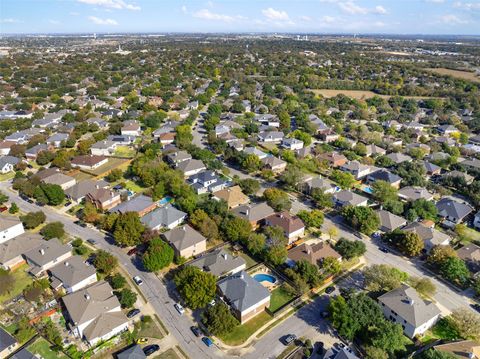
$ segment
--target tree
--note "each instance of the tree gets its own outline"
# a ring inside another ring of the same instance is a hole
[[[110,171],[110,173],[104,178],[109,182],[114,182],[120,180],[123,176],[123,172],[119,169],[117,168]]]
[[[465,284],[470,277],[470,273],[464,261],[457,257],[449,257],[440,264],[440,272],[444,278],[450,281],[455,282],[461,285]]]
[[[191,127],[188,125],[180,125],[176,127],[175,145],[176,144],[180,149],[186,148],[192,143],[193,137],[192,133],[191,132]]]
[[[119,273],[117,273],[112,276],[111,276],[109,281],[113,289],[120,289],[124,287],[127,282],[124,276],[123,276]]]
[[[54,238],[56,238],[60,239],[65,235],[64,224],[61,222],[56,221],[58,222],[53,222],[49,223],[42,228],[40,232],[41,235],[47,240]]]
[[[246,170],[249,173],[251,173],[259,170],[261,166],[261,162],[257,155],[252,154],[248,154],[244,159],[242,162],[242,168]]]
[[[26,229],[32,229],[37,227],[41,224],[45,222],[46,218],[46,215],[41,211],[37,211],[39,212],[30,212],[23,216],[20,216],[20,219]]]
[[[252,178],[248,178],[246,179],[240,180],[238,184],[239,184],[243,192],[247,195],[253,195],[257,193],[260,189],[260,183],[259,181]]]
[[[440,245],[436,245],[431,249],[427,258],[427,261],[431,264],[436,266],[440,266],[446,259],[454,257],[457,257],[457,253],[455,251],[451,246]]]
[[[144,225],[142,224],[138,215],[136,212],[126,212],[119,215],[115,222],[113,234],[115,239],[116,244],[122,246],[131,246],[136,245],[140,243],[141,236],[145,229]]]
[[[158,237],[153,239],[149,242],[148,247],[143,257],[143,265],[148,271],[155,272],[164,268],[170,265],[174,258],[174,252],[172,248],[168,244]]]
[[[444,352],[436,350],[432,348],[427,350],[426,350],[419,354],[419,355],[415,356],[415,359],[457,359],[457,356],[451,354],[447,352]]]
[[[299,184],[303,183],[304,179],[305,176],[303,172],[298,166],[289,164],[284,172],[281,174],[280,179],[285,185],[286,188],[294,189],[298,188]]]
[[[318,188],[314,188],[311,192],[311,195],[315,201],[316,206],[320,209],[329,208],[333,206],[332,198],[332,194],[328,193],[324,193],[322,189]]]
[[[436,291],[436,287],[430,279],[425,277],[426,278],[411,277],[410,279],[410,283],[413,288],[419,293],[424,296],[433,297]]]
[[[305,147],[308,147],[312,142],[312,137],[307,133],[297,129],[291,133],[291,137],[292,137],[301,141],[303,141]]]
[[[9,199],[10,198],[1,191],[0,192],[0,205],[2,205],[8,201]]]
[[[277,212],[285,210],[290,210],[291,206],[291,202],[289,198],[287,193],[277,188],[273,187],[271,188],[267,188],[264,192],[263,196],[269,206],[273,208]]]
[[[323,271],[326,275],[334,275],[338,274],[341,270],[341,265],[337,258],[333,257],[327,257],[321,262],[321,267]]]
[[[11,291],[14,287],[16,281],[14,277],[11,272],[5,270],[0,268],[0,295],[3,295],[11,292]]]
[[[22,316],[18,322],[17,323],[17,329],[16,329],[14,334],[16,339],[21,343],[23,343],[27,341],[31,338],[36,334],[36,331],[34,327],[30,324],[29,320],[26,316]]]
[[[403,335],[403,330],[401,326],[388,320],[382,320],[372,328],[369,330],[369,334],[371,343],[374,347],[382,349],[393,355],[397,351],[405,351],[405,339]]]
[[[434,221],[436,221],[438,213],[438,211],[433,201],[428,201],[422,198],[417,200],[412,203],[410,208],[409,211],[413,210],[417,215],[423,219],[428,219]]]
[[[333,181],[337,183],[342,189],[348,189],[352,188],[356,181],[353,175],[347,172],[345,172],[338,170],[334,170],[331,177]]]
[[[335,249],[338,253],[342,255],[342,257],[348,260],[354,258],[362,256],[366,251],[366,244],[361,241],[357,240],[353,241],[343,238],[341,238],[335,245]]]
[[[199,268],[192,266],[185,266],[175,274],[174,280],[178,291],[184,300],[186,305],[192,309],[204,308],[215,296],[216,290],[216,277],[212,274],[208,272],[204,272]]]
[[[304,210],[299,211],[297,215],[304,223],[307,227],[308,228],[317,228],[317,229],[321,228],[322,224],[323,224],[324,218],[323,212],[319,210],[314,209],[310,211]]]
[[[53,184],[46,184],[42,183],[39,188],[43,191],[44,194],[48,201],[47,203],[52,206],[56,206],[60,204],[64,201],[65,197],[65,194],[63,190],[59,185]]]
[[[366,359],[387,359],[389,358],[388,353],[384,350],[383,349],[372,346],[367,346],[365,347]]]
[[[369,266],[363,270],[364,276],[364,280],[366,288],[371,291],[380,292],[386,292],[398,288],[403,282],[407,280],[408,276],[406,273],[399,270],[391,266],[384,264],[375,264]]]
[[[248,239],[247,244],[247,250],[254,255],[258,255],[262,254],[262,253],[265,248],[266,238],[264,234],[260,233],[251,233]]]
[[[210,333],[217,336],[221,336],[230,333],[235,327],[239,325],[239,321],[232,315],[227,305],[222,302],[220,302],[215,305],[209,307],[202,313],[202,321],[203,323]]]
[[[19,208],[17,204],[14,202],[12,202],[10,207],[9,209],[9,213],[11,214],[15,214],[19,212]]]
[[[101,216],[98,212],[97,208],[90,201],[86,201],[85,204],[83,211],[83,220],[88,223],[96,223],[100,221],[101,217]]]
[[[332,226],[328,228],[327,232],[329,236],[329,239],[332,240],[332,239],[337,237],[339,233],[338,229],[334,226]]]
[[[214,220],[210,218],[206,212],[201,209],[197,209],[190,217],[190,222],[194,228],[200,231],[200,233],[204,236],[209,240],[216,240],[219,236],[219,232],[217,224]]]
[[[120,291],[120,292],[116,293],[117,295],[122,308],[129,308],[133,307],[133,306],[137,300],[137,294],[129,289],[125,288]]]
[[[480,316],[472,311],[468,309],[464,308],[460,308],[453,311],[451,315],[448,318],[453,326],[458,332],[462,338],[467,339],[478,340],[480,337]]]
[[[375,181],[372,185],[373,195],[379,202],[384,203],[388,201],[392,201],[396,200],[398,196],[398,192],[396,188],[386,181],[378,180],[379,181]]]
[[[95,253],[94,260],[94,264],[98,271],[107,275],[111,273],[115,270],[118,265],[118,259],[110,253],[103,250],[99,250]]]
[[[304,281],[312,288],[318,286],[321,280],[320,274],[317,266],[304,259],[302,259],[296,263],[294,268],[295,272],[299,274]]]
[[[357,206],[359,207],[351,206],[347,206],[342,208],[342,215],[350,225],[354,228],[367,235],[370,235],[374,232],[379,228],[380,222],[379,218],[375,211],[371,207]]]
[[[407,256],[411,256],[410,257],[419,255],[424,248],[424,242],[417,233],[413,232],[404,232],[399,236],[399,240],[396,244],[401,252]]]
[[[223,231],[228,240],[236,242],[236,241],[240,241],[244,242],[248,239],[252,231],[252,227],[249,221],[245,219],[238,217],[232,217],[223,221],[222,228]]]

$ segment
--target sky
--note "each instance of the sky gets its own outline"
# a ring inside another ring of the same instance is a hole
[[[0,33],[109,33],[132,32],[256,32],[289,33],[429,34],[447,34],[480,35],[480,0],[209,0],[0,0]]]

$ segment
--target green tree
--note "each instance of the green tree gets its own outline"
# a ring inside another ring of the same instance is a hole
[[[199,268],[192,266],[186,266],[177,272],[174,278],[174,281],[180,294],[188,307],[192,309],[204,308],[215,296],[216,290],[216,278],[212,273],[204,272]]]
[[[364,278],[365,285],[368,290],[378,292],[386,292],[400,287],[402,283],[408,279],[408,275],[406,273],[399,270],[391,266],[384,264],[375,264],[367,267],[363,270]]]
[[[311,263],[306,260],[302,259],[296,263],[295,268],[295,272],[299,274],[302,278],[311,288],[315,287],[319,285],[321,281],[321,277],[317,266]]]
[[[111,273],[117,268],[118,264],[118,259],[114,256],[108,252],[103,250],[99,250],[95,253],[94,260],[94,264],[98,271],[107,275]]]
[[[54,238],[56,238],[60,239],[65,235],[64,224],[61,222],[51,222],[46,225],[40,230],[40,234],[47,240]]]
[[[344,238],[340,238],[335,245],[335,249],[338,253],[342,255],[342,257],[348,260],[354,258],[362,256],[366,251],[366,246],[363,242],[358,240],[352,241]]]
[[[242,168],[246,170],[246,171],[250,173],[255,172],[259,170],[261,166],[261,162],[257,155],[252,154],[248,154],[244,159],[242,162]]]
[[[291,206],[291,202],[289,198],[287,193],[277,188],[273,187],[265,190],[263,195],[269,206],[273,208],[276,211],[290,210]]]
[[[434,283],[428,278],[424,277],[426,278],[411,277],[410,279],[410,283],[413,288],[419,293],[424,296],[433,297],[436,291],[436,287]]]
[[[126,212],[119,215],[115,222],[113,234],[115,239],[116,244],[122,246],[132,246],[136,245],[140,243],[141,236],[145,229],[144,225],[142,224],[138,215],[136,212]]]
[[[8,201],[9,199],[10,198],[1,191],[0,192],[0,205],[2,205]]]
[[[104,178],[109,182],[114,182],[119,180],[123,177],[123,173],[120,169],[116,168],[116,169],[111,170],[107,176]]]
[[[480,316],[472,311],[468,309],[464,308],[460,308],[453,311],[451,315],[448,318],[453,326],[458,332],[462,338],[467,339],[478,340],[480,337]]]
[[[307,133],[297,129],[291,133],[291,137],[292,137],[301,141],[303,141],[305,147],[309,147],[312,142],[312,138],[311,135]]]
[[[191,130],[191,127],[188,125],[180,125],[176,127],[175,145],[176,144],[180,149],[186,148],[192,143],[193,137]]]
[[[238,217],[231,217],[223,221],[222,225],[222,229],[227,239],[234,242],[239,241],[245,242],[249,237],[252,231],[252,227],[249,221],[245,219]]]
[[[135,303],[137,299],[137,294],[129,289],[125,288],[121,290],[121,291],[117,293],[119,299],[120,305],[121,303],[122,308],[132,308]]]
[[[38,188],[43,192],[43,194],[47,200],[48,205],[56,206],[60,204],[64,201],[65,197],[65,194],[63,190],[59,185],[53,184],[46,184],[42,183]],[[40,195],[40,199],[44,196]]]
[[[14,202],[12,202],[10,207],[9,209],[9,213],[11,214],[15,214],[19,212],[19,208],[17,204]]]
[[[266,243],[266,238],[264,234],[260,233],[251,233],[248,239],[247,244],[247,250],[254,255],[260,255],[264,251]]]
[[[424,242],[417,233],[413,232],[405,232],[399,236],[399,240],[396,244],[401,252],[407,256],[411,256],[410,257],[419,255],[424,248]]]
[[[11,291],[14,287],[15,283],[15,279],[11,272],[5,270],[0,268],[0,295],[3,295],[11,292]]]
[[[457,356],[451,354],[447,352],[444,352],[436,350],[431,348],[431,349],[426,350],[419,354],[420,355],[415,356],[415,359],[457,359]]]
[[[239,321],[232,315],[227,305],[222,302],[220,302],[215,305],[209,307],[202,313],[202,321],[208,331],[214,335],[219,336],[225,335],[229,333],[236,327],[239,325]]]
[[[201,209],[196,209],[190,217],[190,222],[194,228],[200,231],[200,233],[204,236],[209,240],[216,240],[219,236],[219,232],[217,224],[214,220],[210,218],[206,212]]]
[[[450,281],[458,283],[462,285],[465,284],[470,277],[470,273],[464,261],[457,257],[450,257],[441,263],[440,267],[440,271],[443,277]]]
[[[357,206],[359,207],[351,206],[347,206],[342,209],[342,215],[346,220],[349,225],[363,233],[367,235],[371,235],[374,232],[379,228],[380,222],[379,218],[375,211],[371,207]]]
[[[314,209],[310,211],[304,210],[299,211],[297,215],[304,223],[307,227],[308,228],[315,228],[320,229],[324,221],[324,216],[322,211],[315,209]]]
[[[389,183],[388,182],[379,180],[380,181],[375,181],[372,185],[373,192],[373,196],[379,201],[382,203],[384,203],[388,201],[392,201],[396,200],[398,196],[398,192],[396,188],[394,187]]]
[[[20,216],[20,219],[26,229],[32,229],[37,227],[41,224],[45,222],[46,218],[46,215],[41,211],[37,211],[39,212],[30,212],[23,216]]]
[[[240,186],[243,192],[247,195],[253,195],[257,193],[260,189],[260,183],[259,181],[252,178],[249,178],[241,180],[238,183]]]
[[[405,351],[405,345],[406,341],[403,335],[403,330],[401,326],[388,320],[382,320],[369,330],[371,340],[370,340],[373,347],[380,348],[386,351],[392,355],[396,352],[401,351]]]
[[[427,258],[427,261],[431,264],[435,266],[440,266],[445,260],[449,258],[458,257],[457,254],[454,249],[450,246],[436,245],[431,249]]]
[[[353,175],[347,172],[345,172],[338,170],[334,170],[332,173],[331,179],[335,182],[343,189],[348,189],[352,188],[356,181]]]
[[[120,274],[121,273],[117,273],[112,276],[111,276],[109,281],[113,289],[120,289],[124,287],[127,282],[125,277]]]
[[[388,359],[389,357],[388,353],[384,350],[383,349],[372,346],[367,346],[365,347],[366,359]]]
[[[413,210],[417,215],[423,219],[427,219],[435,221],[437,220],[438,211],[435,205],[432,201],[428,201],[424,199],[418,199],[412,203],[410,209],[408,210]]]
[[[341,272],[341,265],[337,258],[333,257],[327,257],[322,261],[321,266],[322,269],[324,274],[329,275],[335,275]]]
[[[161,239],[157,237],[153,239],[149,242],[148,247],[143,257],[143,265],[148,271],[155,272],[164,268],[171,264],[174,258],[174,252],[172,248],[166,243]]]

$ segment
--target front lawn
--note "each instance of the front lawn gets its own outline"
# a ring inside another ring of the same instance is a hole
[[[453,340],[460,339],[459,333],[457,331],[451,324],[448,318],[442,318],[431,328],[431,332],[433,336],[440,339],[449,340]]]
[[[66,356],[61,352],[54,352],[54,351],[50,349],[50,344],[43,338],[39,338],[27,348],[31,353],[35,355],[36,354],[40,355],[41,357],[45,359],[49,359],[66,358]]]
[[[135,155],[136,151],[133,149],[127,146],[117,146],[114,153],[115,156],[127,158],[133,158]]]
[[[175,349],[171,348],[167,350],[154,358],[155,359],[181,359],[178,355],[174,350]]]
[[[14,280],[14,285],[11,291],[0,296],[0,303],[10,300],[15,297],[22,293],[25,288],[33,282],[32,277],[27,273],[28,265],[24,264],[10,273],[14,276],[15,282]]]
[[[235,345],[239,345],[243,343],[252,335],[264,325],[268,323],[272,318],[268,313],[263,312],[242,325],[238,325],[233,331],[228,334],[221,336],[220,338],[225,344],[234,346]]]
[[[287,288],[288,284],[282,284],[282,285],[272,291],[271,294],[269,310],[272,312],[276,311],[294,298],[294,294],[293,296],[290,289]]]
[[[143,337],[150,338],[162,339],[164,336],[161,330],[156,322],[150,317],[147,317],[151,319],[144,321],[140,321],[136,323],[135,322],[135,326],[134,335],[136,339]]]

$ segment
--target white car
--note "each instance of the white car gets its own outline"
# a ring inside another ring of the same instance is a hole
[[[143,280],[138,276],[134,276],[136,277],[133,277],[134,282],[138,285],[139,285],[139,286],[143,284]]]
[[[177,303],[174,304],[175,309],[179,312],[180,315],[183,315],[185,312],[185,310],[181,304]]]

